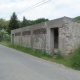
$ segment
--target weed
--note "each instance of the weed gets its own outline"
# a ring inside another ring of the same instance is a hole
[[[62,59],[62,57],[59,50],[58,51],[56,57],[56,59]]]
[[[76,69],[76,68],[79,69],[80,69],[80,46],[72,53],[71,58],[71,66]]]

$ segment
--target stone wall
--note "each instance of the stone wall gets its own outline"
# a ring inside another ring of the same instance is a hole
[[[75,49],[80,43],[80,23],[76,21],[71,20],[71,21],[66,22],[60,29],[59,27],[59,36],[60,44],[63,43],[62,47],[59,49],[62,51],[62,55],[68,56],[71,52],[75,50]]]

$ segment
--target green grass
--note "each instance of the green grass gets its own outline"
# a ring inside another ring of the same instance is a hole
[[[65,58],[61,57],[60,52],[58,52],[58,56],[57,54],[56,58],[54,58],[51,56],[47,54],[45,53],[47,52],[42,52],[39,50],[35,50],[25,47],[24,47],[17,45],[13,45],[9,43],[3,42],[0,43],[1,44],[7,46],[14,49],[18,50],[22,52],[24,52],[31,55],[44,59],[49,61],[54,62],[61,64],[63,64],[65,66],[78,70],[80,70],[80,47],[77,48],[69,57]]]
[[[80,45],[73,53],[70,58],[71,62],[71,66],[72,68],[80,70]]]

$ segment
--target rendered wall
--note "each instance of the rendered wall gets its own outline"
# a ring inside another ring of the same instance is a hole
[[[45,23],[41,23],[39,24],[38,24],[30,26],[17,29],[11,31],[11,35],[15,34],[14,35],[14,40],[12,41],[12,37],[11,40],[12,43],[14,41],[14,44],[16,44],[27,47],[35,49],[39,49],[45,51],[46,49],[46,35],[47,33]]]
[[[21,35],[21,29],[17,29],[11,32],[11,34],[11,42],[13,42],[15,44],[21,45],[21,37],[22,33]],[[13,37],[12,34],[13,36],[14,34],[14,38],[12,41],[12,37]]]
[[[22,39],[21,42],[22,44],[20,45],[24,46],[31,47],[31,31],[30,27],[25,28],[27,27],[25,27],[21,29],[22,37],[21,35]]]

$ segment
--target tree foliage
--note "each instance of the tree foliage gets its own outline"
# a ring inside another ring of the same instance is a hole
[[[44,18],[38,18],[40,19],[36,19],[35,21],[36,25],[38,23],[44,22],[49,20]]]
[[[3,29],[7,29],[9,21],[7,21],[1,18],[0,21],[0,30]]]
[[[8,33],[5,29],[1,29],[3,30],[0,30],[0,41],[10,41],[10,39],[11,39],[9,34]]]
[[[49,20],[44,18],[39,18],[35,20],[27,20],[24,16],[22,21],[18,20],[17,16],[15,12],[14,11],[10,19],[11,20],[6,21],[6,20],[1,18],[0,21],[0,30],[5,29],[7,29],[7,31],[10,35],[11,31],[12,30],[16,29],[20,27],[24,27],[36,24],[47,21]]]
[[[5,21],[7,20],[1,18],[0,21],[0,23],[3,27],[3,25],[8,26],[9,21]]]
[[[16,12],[14,12],[11,17],[8,27],[7,31],[9,32],[7,33],[11,33],[11,30],[19,28],[19,23],[18,22],[17,15],[14,13]]]
[[[23,22],[22,20],[21,27],[23,27],[30,25],[29,24],[28,20],[24,17],[23,18]]]
[[[78,16],[73,19],[77,20],[80,20],[80,16]]]
[[[49,20],[44,18],[39,18],[35,20],[27,20],[24,16],[23,18],[23,22],[22,20],[21,27],[23,27],[28,26],[36,24],[47,21]]]

